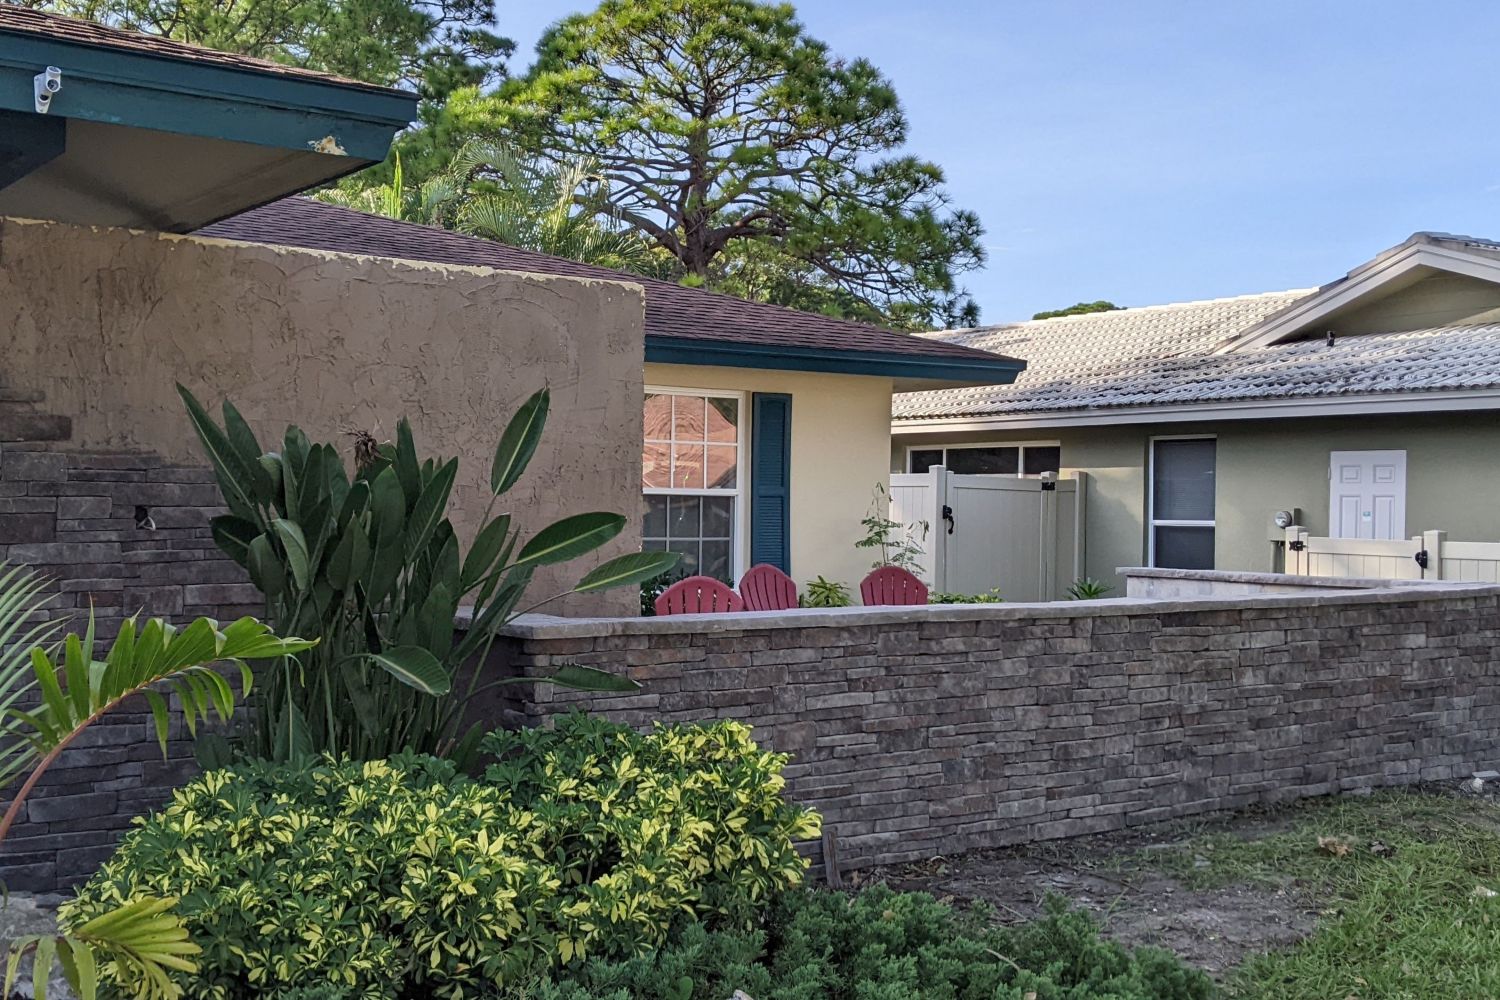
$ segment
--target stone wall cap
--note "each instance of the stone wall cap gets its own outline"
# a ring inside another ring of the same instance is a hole
[[[965,621],[1059,621],[1075,618],[1146,617],[1163,614],[1256,608],[1275,609],[1313,606],[1411,603],[1467,597],[1500,596],[1500,585],[1401,581],[1403,586],[1328,593],[1282,594],[1195,598],[1114,598],[1086,601],[885,607],[807,608],[768,612],[749,612],[622,618],[573,618],[528,613],[517,618],[501,633],[521,641],[680,633],[729,634],[778,629],[841,628]],[[472,623],[472,609],[461,609],[455,625],[462,631]]]
[[[1118,567],[1116,573],[1126,578],[1149,578],[1264,585],[1272,586],[1317,588],[1339,590],[1395,589],[1427,587],[1459,587],[1490,586],[1482,582],[1471,582],[1382,578],[1362,578],[1307,576],[1277,573],[1227,570],[1194,570],[1148,567]]]

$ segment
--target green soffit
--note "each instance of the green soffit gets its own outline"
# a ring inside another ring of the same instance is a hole
[[[1001,357],[972,359],[894,352],[801,347],[647,335],[645,339],[645,361],[653,363],[735,367],[892,377],[897,380],[948,382],[976,384],[1010,384],[1025,367],[1024,361]]]
[[[0,31],[0,109],[34,114],[33,77],[50,65],[62,70],[61,88],[51,101],[51,116],[346,157],[353,161],[376,162],[384,159],[394,135],[416,117],[418,96],[406,92],[276,73],[161,54],[112,48],[31,33]]]

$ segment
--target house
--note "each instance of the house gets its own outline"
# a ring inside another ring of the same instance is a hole
[[[930,334],[935,339],[1025,359],[1030,366],[1012,385],[901,394],[894,403],[892,469],[917,472],[936,464],[979,474],[1088,471],[1087,572],[1108,581],[1119,566],[1266,571],[1282,568],[1284,531],[1275,523],[1279,511],[1317,536],[1400,540],[1433,528],[1465,541],[1500,541],[1500,463],[1488,458],[1500,452],[1500,242],[1434,233],[1420,233],[1321,287],[1148,307]]]
[[[853,585],[871,568],[869,554],[854,547],[875,487],[887,481],[891,393],[1005,384],[1019,374],[1024,364],[998,353],[731,297],[541,254],[444,230],[378,217],[304,198],[290,197],[201,229],[200,236],[338,252],[638,284],[644,288],[643,419],[629,424],[641,453],[642,543],[683,553],[685,569],[735,581],[754,563],[775,564],[802,581],[820,575]],[[610,391],[642,397],[634,381],[612,386]],[[497,316],[497,335],[505,334],[503,318]]]

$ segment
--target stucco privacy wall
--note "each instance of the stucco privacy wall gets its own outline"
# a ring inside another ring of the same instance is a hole
[[[1063,471],[1081,470],[1090,473],[1087,533],[1088,574],[1121,585],[1114,568],[1143,564],[1146,550],[1146,471],[1151,438],[1212,434],[1216,439],[1216,570],[1272,571],[1271,516],[1279,509],[1300,508],[1311,534],[1326,535],[1329,523],[1329,455],[1330,451],[1404,449],[1407,453],[1407,536],[1431,529],[1444,529],[1451,540],[1500,541],[1500,505],[1488,500],[1500,495],[1500,464],[1488,458],[1500,452],[1500,413],[1475,412],[1289,420],[1239,421],[1070,428],[914,436],[897,433],[893,439],[892,468],[900,468],[908,445],[1050,441],[1060,444]]]
[[[1107,601],[1071,604],[820,611],[596,621],[536,620],[517,630],[507,652],[516,668],[530,672],[569,660],[627,672],[644,686],[637,696],[603,699],[539,686],[522,710],[532,723],[581,705],[632,725],[730,718],[751,724],[761,744],[790,754],[788,794],[822,812],[849,867],[896,862],[984,847],[1069,836],[1254,803],[1459,776],[1500,762],[1500,587],[1436,589],[1209,601]]]
[[[646,385],[671,388],[730,390],[747,394],[741,433],[747,455],[751,434],[748,395],[759,391],[792,395],[790,573],[801,584],[819,575],[854,586],[871,570],[871,554],[853,546],[864,534],[859,522],[869,508],[876,484],[888,484],[889,427],[892,384],[890,378],[775,371],[726,367],[649,364],[645,370]],[[748,551],[748,531],[740,531],[740,545]]]
[[[567,514],[600,509],[630,514],[627,530],[611,551],[638,549],[643,294],[638,285],[410,262],[126,231],[0,219],[0,329],[7,341],[0,359],[0,380],[12,387],[45,391],[48,409],[72,417],[74,449],[153,452],[169,463],[202,461],[173,383],[183,382],[210,406],[230,395],[268,447],[294,422],[314,438],[346,444],[358,429],[389,439],[400,416],[409,416],[422,454],[460,457],[454,520],[462,533],[472,529],[488,501],[488,477],[495,444],[509,416],[535,389],[549,385],[554,401],[547,433],[527,475],[506,500],[525,530]],[[613,594],[562,605],[569,611],[629,609],[635,595]],[[574,581],[578,568],[538,575],[538,590]]]

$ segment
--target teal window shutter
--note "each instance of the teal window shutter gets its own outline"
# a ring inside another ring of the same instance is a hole
[[[791,395],[755,392],[752,403],[751,497],[750,560],[752,565],[768,563],[790,574],[790,499]]]

